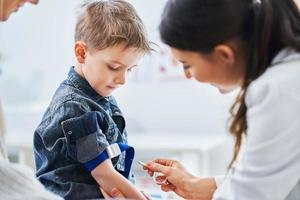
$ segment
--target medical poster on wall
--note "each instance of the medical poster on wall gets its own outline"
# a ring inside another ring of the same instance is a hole
[[[129,77],[130,81],[137,83],[155,83],[162,84],[168,82],[180,81],[184,80],[184,76],[183,71],[182,64],[175,59],[172,55],[169,48],[161,43],[158,47],[157,45],[155,49],[151,54],[145,56],[137,68],[133,70],[131,75]]]

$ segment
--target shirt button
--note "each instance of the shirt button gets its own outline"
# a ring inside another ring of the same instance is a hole
[[[119,164],[117,164],[117,168],[120,169],[121,167],[121,165]]]
[[[72,131],[68,131],[67,134],[70,135],[72,134]]]

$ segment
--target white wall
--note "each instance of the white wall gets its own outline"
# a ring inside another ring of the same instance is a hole
[[[207,144],[206,140],[213,141],[223,137],[229,137],[226,131],[226,123],[229,116],[228,110],[234,99],[234,94],[223,96],[210,86],[184,80],[181,69],[172,67],[169,57],[155,54],[144,59],[138,72],[133,75],[127,85],[115,93],[121,107],[126,116],[128,129],[132,141],[138,143],[141,134],[146,142],[150,138],[161,142],[138,147],[136,159],[144,160],[162,156],[178,158],[183,158],[189,169],[193,171],[198,168],[202,175],[223,173],[230,158],[231,150],[231,143],[217,144],[218,148],[207,150],[201,150]],[[16,14],[7,22],[0,24],[0,54],[2,58],[0,66],[3,72],[0,78],[0,95],[6,116],[7,130],[10,142],[19,146],[26,146],[26,153],[31,155],[32,134],[53,94],[59,83],[64,79],[69,68],[73,63],[73,40],[75,19],[74,15],[76,6],[80,0],[41,0],[38,6],[27,5]],[[166,0],[130,0],[134,5],[145,23],[151,40],[161,45],[157,29],[163,7]],[[177,149],[166,149],[170,144],[160,141],[163,137],[166,141],[168,137],[177,139],[184,144]],[[202,153],[197,155],[189,150],[191,144],[188,140],[199,141],[199,147]],[[161,64],[168,70],[164,73],[159,73]],[[133,169],[137,170],[141,168],[135,165]],[[165,148],[160,144],[165,144]],[[29,165],[33,162],[29,160]]]
[[[43,113],[59,83],[65,78],[70,66],[74,64],[73,51],[73,41],[75,18],[75,8],[81,0],[41,0],[39,6],[27,5],[11,17],[9,21],[0,24],[0,53],[2,57],[0,67],[3,72],[0,79],[0,94],[5,113],[9,143],[19,146],[28,146],[26,152],[31,152],[32,137],[33,131],[39,122]],[[127,119],[127,125],[129,133],[132,139],[141,135],[145,135],[145,140],[154,133],[159,141],[161,134],[172,137],[184,142],[182,138],[186,137],[201,141],[202,136],[211,136],[212,140],[216,137],[224,137],[226,133],[226,123],[229,116],[228,110],[234,98],[233,94],[225,96],[221,95],[212,87],[184,79],[181,67],[175,67],[164,46],[159,42],[158,26],[162,9],[166,0],[131,0],[146,25],[151,40],[160,45],[162,49],[167,52],[163,55],[158,53],[145,57],[141,63],[139,69],[130,78],[127,85],[117,91],[115,95]],[[149,153],[148,149],[156,149],[155,142],[151,145],[141,146],[137,154],[137,158],[146,159],[156,155],[165,155],[174,154],[189,158],[189,149],[184,153],[179,149],[173,152],[167,150]],[[224,155],[230,155],[223,152],[221,160],[218,156],[210,157],[205,160],[213,160],[217,167],[214,172],[218,172],[225,167]],[[195,166],[189,166],[195,169]]]
[[[8,132],[15,132],[12,130],[20,126],[24,132],[24,125],[26,134],[31,134],[44,109],[58,85],[65,77],[70,66],[74,64],[73,59],[73,41],[75,17],[75,8],[79,1],[69,0],[57,0],[45,1],[41,0],[39,6],[27,5],[16,14],[14,14],[8,22],[0,24],[0,41],[1,47],[0,51],[4,59],[0,62],[3,73],[0,82],[0,92],[7,115]],[[163,64],[168,68],[168,57],[159,57],[160,55],[155,54],[141,61],[140,71],[136,73],[125,87],[115,93],[122,108],[128,119],[128,129],[132,132],[167,132],[209,134],[223,134],[229,106],[232,100],[232,96],[222,98],[214,88],[185,80],[182,75],[181,68],[169,68],[166,74],[159,73],[159,65]],[[157,29],[161,13],[165,0],[154,0],[150,1],[132,0],[132,1],[146,25],[151,40],[159,44],[159,37]],[[32,113],[30,117],[27,116],[31,109]]]

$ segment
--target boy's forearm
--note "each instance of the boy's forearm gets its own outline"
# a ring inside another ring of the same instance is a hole
[[[110,192],[113,188],[117,188],[121,193],[125,195],[126,198],[135,199],[145,199],[145,198],[142,194],[142,193],[137,190],[134,185],[125,178],[118,172],[114,169],[110,160],[106,160],[98,166],[92,171],[92,175],[93,177],[97,182],[103,190],[110,194]]]

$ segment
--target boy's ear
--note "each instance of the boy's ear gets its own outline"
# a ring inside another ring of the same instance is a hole
[[[79,41],[75,43],[75,45],[74,49],[75,53],[78,63],[83,64],[85,63],[86,54],[87,50],[86,45],[84,42]]]
[[[235,62],[235,54],[233,50],[230,46],[221,44],[223,45],[217,45],[214,49],[214,53],[213,51],[214,57],[214,58],[221,62],[226,66],[232,66]]]

